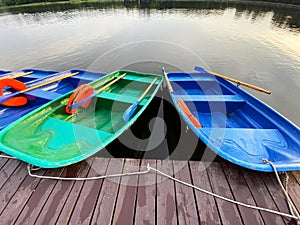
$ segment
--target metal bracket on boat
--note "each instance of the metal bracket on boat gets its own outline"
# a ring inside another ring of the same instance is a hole
[[[242,84],[239,82],[237,82],[236,85],[238,87]]]
[[[186,127],[186,132],[185,130],[186,134],[189,130],[189,128],[187,124]]]

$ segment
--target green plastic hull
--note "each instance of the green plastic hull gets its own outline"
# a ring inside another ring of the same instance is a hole
[[[118,71],[109,74],[100,79],[95,81],[90,84],[96,91],[112,80],[122,74],[126,73],[126,76],[115,83],[96,96],[88,107],[84,109],[80,108],[76,114],[70,115],[65,112],[65,108],[72,91],[56,100],[50,102],[18,120],[3,130],[0,135],[0,151],[13,156],[32,165],[45,168],[55,168],[69,165],[85,159],[102,149],[108,144],[114,140],[134,123],[139,116],[151,102],[163,80],[162,76],[153,74],[144,74],[131,71]],[[155,78],[157,78],[155,83],[147,94],[140,103],[132,118],[127,123],[122,119],[123,114],[130,105],[134,104]]]

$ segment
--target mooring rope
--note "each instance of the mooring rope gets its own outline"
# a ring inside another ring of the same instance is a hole
[[[276,166],[270,161],[264,158],[263,157],[263,162],[267,163],[267,164],[271,165],[275,173],[275,175],[280,186],[287,200],[288,205],[291,213],[295,218],[297,220],[297,224],[300,224],[300,216],[298,211],[291,199],[287,191],[284,187],[279,176]]]
[[[295,219],[299,221],[298,217],[290,214],[284,213],[278,211],[252,205],[244,203],[231,199],[222,196],[206,190],[191,184],[178,179],[171,176],[157,169],[152,167],[148,164],[147,166],[147,170],[135,172],[117,174],[105,175],[93,177],[83,177],[71,178],[59,177],[47,176],[35,175],[31,173],[31,165],[28,165],[28,171],[29,175],[36,178],[47,179],[61,180],[70,181],[84,181],[102,179],[107,178],[118,177],[136,175],[144,175],[149,173],[152,171],[156,172],[156,173],[161,175],[174,181],[195,189],[202,192],[212,196],[241,206],[257,210],[263,211],[282,216],[289,218]]]
[[[148,169],[144,171],[125,173],[121,174],[115,174],[98,176],[92,177],[78,177],[74,178],[68,177],[70,178],[64,177],[45,176],[40,175],[36,175],[31,173],[32,169],[32,167],[29,163],[27,167],[28,171],[28,174],[32,177],[44,179],[50,179],[68,181],[85,181],[102,179],[107,178],[120,177],[124,176],[141,175],[146,174],[150,172],[150,169],[146,168]]]
[[[8,155],[4,155],[0,153],[0,158],[5,158],[12,159],[16,159],[16,158]]]

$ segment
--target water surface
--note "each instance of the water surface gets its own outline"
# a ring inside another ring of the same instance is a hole
[[[11,70],[26,68],[33,68],[57,70],[64,70],[72,68],[109,72],[123,68],[155,73],[160,73],[161,67],[165,66],[168,70],[177,70],[192,71],[195,65],[199,65],[218,73],[230,76],[273,91],[271,96],[249,90],[253,94],[270,105],[299,126],[300,122],[299,114],[300,106],[298,99],[300,95],[300,9],[282,8],[255,4],[196,3],[165,5],[126,5],[114,3],[98,4],[48,6],[34,8],[30,7],[25,7],[4,12],[0,14],[0,69]]]

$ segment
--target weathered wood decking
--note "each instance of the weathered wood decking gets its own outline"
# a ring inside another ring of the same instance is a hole
[[[235,205],[213,197],[173,181],[153,172],[145,175],[138,175],[105,179],[93,181],[61,181],[32,178],[27,173],[26,164],[17,160],[7,159],[0,159],[0,224],[134,224],[138,225],[143,224],[247,224],[288,224],[289,220],[273,214],[258,211]],[[285,199],[275,178],[274,174],[250,171],[226,162],[215,162],[211,164],[204,162],[194,161],[150,160],[122,159],[92,158],[86,161],[61,169],[40,170],[34,173],[42,175],[70,177],[89,177],[107,174],[113,174],[144,170],[148,162],[153,167],[182,180],[215,193],[243,202],[284,212],[289,212]],[[300,173],[289,173],[289,193],[300,211]]]

